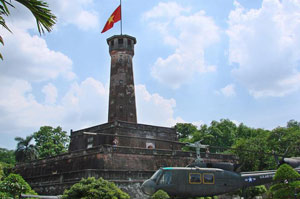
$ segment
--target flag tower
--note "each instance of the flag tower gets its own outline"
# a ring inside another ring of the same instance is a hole
[[[134,46],[136,43],[136,38],[128,35],[116,35],[106,39],[109,46],[109,51],[111,58],[110,86],[109,97],[109,102],[108,123],[116,120],[125,121],[133,123],[137,123],[136,105],[135,94],[134,80],[132,59],[134,55]]]
[[[107,21],[101,33],[103,33],[112,28],[116,22],[121,21],[120,26],[121,34],[113,36],[107,39],[107,43],[109,46],[109,51],[111,58],[110,86],[109,101],[108,122],[117,121],[117,120],[129,122],[133,123],[137,123],[137,119],[135,97],[135,91],[133,73],[133,68],[132,59],[134,55],[134,46],[136,43],[136,38],[131,36],[122,34],[122,13],[121,9],[122,5],[120,0],[120,4],[111,15]]]

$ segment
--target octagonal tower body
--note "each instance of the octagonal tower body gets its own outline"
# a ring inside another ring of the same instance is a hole
[[[137,123],[136,105],[135,94],[134,80],[132,59],[134,55],[134,46],[136,43],[136,38],[126,35],[116,35],[106,39],[109,46],[109,51],[111,58],[110,86],[109,101],[108,122],[119,120],[133,123]]]

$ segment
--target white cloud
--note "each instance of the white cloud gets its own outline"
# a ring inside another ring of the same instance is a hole
[[[43,87],[42,91],[45,95],[45,103],[48,104],[54,104],[56,101],[58,95],[56,87],[53,84],[49,83],[47,85]]]
[[[170,2],[166,3],[162,2],[158,2],[160,3],[156,6],[152,8],[152,10],[146,12],[143,16],[145,19],[162,18],[167,18],[172,19],[172,18],[180,16],[182,12],[186,12],[190,11],[190,8],[184,8],[179,5],[175,2]]]
[[[0,133],[8,133],[13,135],[24,136],[44,125],[58,126],[62,126],[64,130],[74,129],[75,130],[107,122],[108,104],[108,86],[105,86],[100,82],[92,78],[88,78],[79,83],[75,82],[71,85],[68,91],[64,94],[62,98],[57,98],[57,89],[53,84],[49,83],[44,86],[41,91],[45,96],[45,101],[39,102],[33,92],[31,84],[27,81],[13,78],[0,78],[0,92],[6,94],[0,96]],[[149,93],[144,85],[137,85],[136,91],[138,122],[141,123],[164,126],[173,126],[178,122],[185,122],[179,117],[174,117],[174,110],[176,103],[174,99],[167,99],[156,93],[153,94]]]
[[[264,0],[260,9],[246,10],[235,1],[236,9],[231,12],[229,16],[229,27],[227,33],[229,37],[229,61],[232,63],[238,63],[238,67],[232,71],[233,76],[249,90],[250,94],[255,97],[272,96],[284,96],[300,89],[300,73],[299,69],[300,51],[300,40],[298,35],[300,34],[300,2],[292,0]]]
[[[172,126],[176,124],[178,122],[182,122],[184,121],[180,117],[174,118],[174,110],[173,110],[176,106],[176,102],[173,98],[169,99],[166,99],[156,93],[152,94],[148,92],[145,86],[146,85],[137,85],[136,88],[137,113],[138,118],[138,122],[141,123],[157,125],[166,126]]]
[[[107,117],[108,89],[104,87],[102,83],[97,81],[92,78],[89,78],[80,83],[74,83],[60,101],[56,100],[57,96],[57,89],[52,84],[48,84],[43,87],[42,91],[45,95],[45,102],[39,102],[36,100],[32,90],[31,85],[28,81],[9,78],[1,78],[0,83],[0,92],[6,94],[0,96],[0,117],[1,133],[10,133],[18,135],[20,133],[24,135],[28,134],[27,129],[36,129],[44,125],[61,126],[66,130],[72,128],[76,129],[93,125],[105,122]]]
[[[197,74],[208,72],[216,70],[215,66],[210,66],[205,62],[204,53],[206,48],[219,41],[219,28],[215,25],[214,20],[206,15],[204,11],[200,11],[196,13],[190,13],[190,9],[182,7],[176,3],[172,2],[167,3],[160,3],[151,10],[145,13],[143,18],[148,21],[152,28],[159,31],[163,37],[165,43],[174,47],[174,52],[166,58],[159,57],[153,65],[152,70],[152,76],[161,82],[166,84],[174,88],[178,88],[183,84],[187,82]],[[172,7],[175,11],[173,12],[165,12],[167,7]],[[184,15],[184,13],[188,13],[188,15]]]
[[[52,1],[48,0],[49,7],[58,18],[58,24],[72,24],[76,26],[80,29],[85,31],[94,29],[95,30],[99,30],[99,23],[98,14],[95,10],[91,8],[94,4],[93,5],[93,0],[70,0],[56,1]]]
[[[219,91],[215,91],[216,94],[219,95],[224,95],[226,97],[232,97],[236,95],[235,89],[235,85],[234,84],[230,84],[226,86],[225,87],[220,89]]]
[[[74,83],[64,97],[63,96],[62,103],[63,107],[65,107],[65,116],[64,121],[68,127],[77,128],[87,127],[101,123],[107,122],[108,98],[108,88],[106,87],[100,82],[90,77],[85,80],[79,84],[78,83]]]
[[[13,34],[10,33],[2,29],[0,33],[3,37],[5,45],[2,52],[4,59],[1,64],[0,69],[0,76],[14,77],[19,78],[30,81],[43,81],[56,78],[60,75],[67,79],[72,79],[76,76],[72,71],[72,61],[65,55],[60,52],[54,51],[49,49],[47,45],[45,40],[40,37],[36,36],[32,36],[24,30],[18,28],[12,27]]]
[[[85,30],[94,29],[92,28],[98,29],[99,25],[98,17],[96,12],[81,11],[78,16],[76,20],[76,23],[78,23],[78,26],[81,29]],[[80,24],[82,25],[79,26],[79,24]]]

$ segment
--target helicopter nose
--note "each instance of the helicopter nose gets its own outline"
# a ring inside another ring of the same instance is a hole
[[[148,195],[153,195],[155,192],[155,187],[156,185],[154,181],[149,179],[147,180],[142,184],[141,188],[143,192],[144,193]]]

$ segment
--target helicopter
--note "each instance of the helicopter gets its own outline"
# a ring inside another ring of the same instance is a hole
[[[196,148],[197,158],[194,163],[185,167],[163,167],[156,171],[151,178],[147,180],[142,184],[141,189],[146,195],[153,195],[157,190],[162,190],[168,193],[172,198],[183,197],[203,197],[219,195],[235,191],[239,189],[266,184],[272,182],[276,172],[276,170],[271,170],[247,172],[236,172],[234,167],[229,163],[220,163],[210,164],[204,163],[200,157],[200,148],[205,148],[209,145],[203,145],[199,142],[188,146]],[[300,156],[295,158],[283,158],[281,163],[286,163],[293,167],[300,174]]]

